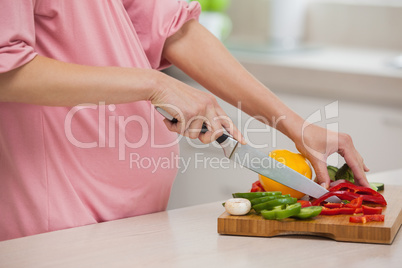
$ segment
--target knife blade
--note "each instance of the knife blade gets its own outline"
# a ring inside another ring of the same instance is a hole
[[[318,198],[328,192],[328,190],[294,170],[288,167],[282,163],[270,157],[266,154],[246,144],[244,145],[239,142],[228,135],[224,134],[222,136],[218,137],[216,141],[222,148],[226,157],[244,167],[284,185],[313,197]],[[160,107],[156,107],[157,111],[161,113],[164,117],[173,122],[177,122],[178,121]],[[334,196],[325,200],[329,202],[340,203],[341,201],[338,197]],[[199,132],[204,133],[208,131],[207,127],[204,124]]]
[[[294,170],[264,153],[246,144],[244,145],[224,133],[228,137],[219,137],[216,141],[220,144],[224,151],[225,156],[231,160],[255,172],[271,179],[277,182],[315,198],[318,198],[328,192],[328,190]],[[332,196],[325,201],[337,203],[342,202],[337,196]]]

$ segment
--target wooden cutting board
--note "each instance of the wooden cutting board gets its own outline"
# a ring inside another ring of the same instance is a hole
[[[252,236],[269,237],[283,235],[309,235],[326,237],[339,241],[359,242],[368,243],[393,244],[392,243],[402,223],[402,186],[385,185],[385,190],[382,192],[388,204],[383,210],[385,217],[385,222],[371,222],[363,224],[359,223],[349,223],[349,219],[350,215],[318,216],[308,220],[298,220],[289,218],[280,221],[263,219],[261,215],[251,214],[243,216],[232,216],[225,212],[218,218],[218,233],[228,235]]]

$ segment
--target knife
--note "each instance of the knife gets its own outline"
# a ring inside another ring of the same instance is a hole
[[[224,134],[216,139],[216,141],[222,148],[226,157],[242,166],[271,179],[279,183],[301,192],[317,199],[329,191],[328,190],[294,170],[288,167],[282,163],[270,157],[264,153],[246,144],[244,145],[239,142],[228,135]],[[173,123],[178,123],[177,119],[172,117],[172,116],[160,107],[156,107],[157,111]],[[332,196],[325,201],[336,203],[340,203],[341,201],[338,197]],[[208,131],[208,129],[204,123],[200,132],[204,133]]]

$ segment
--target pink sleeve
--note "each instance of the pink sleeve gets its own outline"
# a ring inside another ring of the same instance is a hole
[[[180,29],[184,23],[192,19],[198,19],[201,9],[198,2],[194,2],[188,3],[183,1],[171,0],[126,0],[123,2],[128,13],[151,65],[155,69],[161,69],[171,65],[166,59],[162,58],[162,52],[165,41],[168,37],[172,35]]]
[[[33,48],[35,41],[34,18],[33,0],[13,0],[11,1],[1,1],[0,16],[1,20],[0,25],[0,73],[6,72],[21,66],[33,59],[37,55]]]

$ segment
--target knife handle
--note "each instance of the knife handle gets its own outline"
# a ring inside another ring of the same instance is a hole
[[[178,120],[172,116],[162,108],[160,107],[156,107],[156,110],[167,119],[173,123],[175,123],[174,124],[178,122]],[[222,135],[216,139],[216,142],[220,144],[224,142],[229,136],[225,134]],[[200,133],[205,133],[209,131],[205,123],[204,122],[200,131]]]

